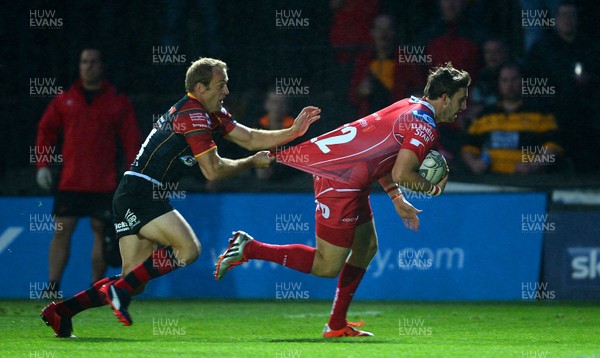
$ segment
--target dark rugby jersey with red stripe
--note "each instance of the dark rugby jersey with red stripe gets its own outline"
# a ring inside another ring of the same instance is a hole
[[[216,150],[216,145],[212,138],[214,134],[228,135],[235,127],[236,122],[224,108],[217,112],[209,113],[198,100],[194,98],[191,94],[187,94],[164,114],[159,119],[154,125],[153,129],[143,143],[132,165],[130,170],[147,176],[162,183],[167,182],[176,182],[192,167],[197,167],[197,157],[211,150]]]

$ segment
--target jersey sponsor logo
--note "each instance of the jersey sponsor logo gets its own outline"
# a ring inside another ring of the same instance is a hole
[[[411,111],[411,113],[414,117],[423,121],[435,127],[436,125],[434,120],[429,113],[423,110],[415,110]]]
[[[126,212],[125,217],[130,228],[133,228],[141,223],[141,222],[133,212],[128,208]]]
[[[211,123],[192,123],[192,127],[195,128],[200,128],[209,130],[211,129],[210,124]]]
[[[187,155],[185,156],[183,156],[179,157],[180,161],[185,165],[191,167],[197,163],[197,161],[193,156]]]
[[[115,223],[114,225],[116,233],[124,232],[128,230],[129,228],[129,227],[128,223],[123,221],[124,222]]]
[[[414,134],[419,137],[423,139],[424,141],[428,143],[433,142],[434,138],[434,133],[432,129],[428,126],[422,123],[411,123],[411,130],[412,128]]]
[[[209,117],[203,112],[195,112],[189,114],[189,117],[191,121],[206,121],[210,126],[211,122],[211,121]]]

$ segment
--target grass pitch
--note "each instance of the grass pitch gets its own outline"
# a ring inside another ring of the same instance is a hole
[[[587,303],[571,304],[552,302],[492,303],[412,303],[390,302],[355,302],[351,308],[349,319],[366,321],[365,329],[374,333],[376,337],[321,339],[321,330],[326,322],[331,303],[323,301],[302,302],[185,300],[157,300],[141,299],[133,302],[129,309],[135,324],[124,328],[106,307],[88,310],[73,319],[75,339],[57,339],[38,315],[45,302],[16,300],[0,301],[1,357],[281,357],[574,357],[600,357],[600,305]]]

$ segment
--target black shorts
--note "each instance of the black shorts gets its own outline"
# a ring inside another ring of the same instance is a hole
[[[156,198],[155,191],[156,186],[148,180],[131,175],[124,175],[115,193],[113,201],[113,219],[117,238],[119,239],[124,236],[138,234],[142,227],[154,219],[164,214],[173,210],[173,208],[168,200]]]
[[[84,217],[88,216],[96,219],[105,220],[110,220],[111,216],[113,193],[84,192],[60,191],[54,196],[53,215],[65,217],[69,216],[80,217]]]

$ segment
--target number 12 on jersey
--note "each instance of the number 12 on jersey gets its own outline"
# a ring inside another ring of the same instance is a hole
[[[344,144],[349,142],[353,140],[356,136],[357,132],[357,128],[350,126],[346,126],[340,129],[342,134],[337,135],[326,138],[318,139],[320,138],[312,138],[310,141],[315,144],[322,152],[326,154],[332,151],[328,146],[335,145]],[[337,132],[337,130],[330,132],[331,133]],[[328,132],[325,136],[329,134]]]

